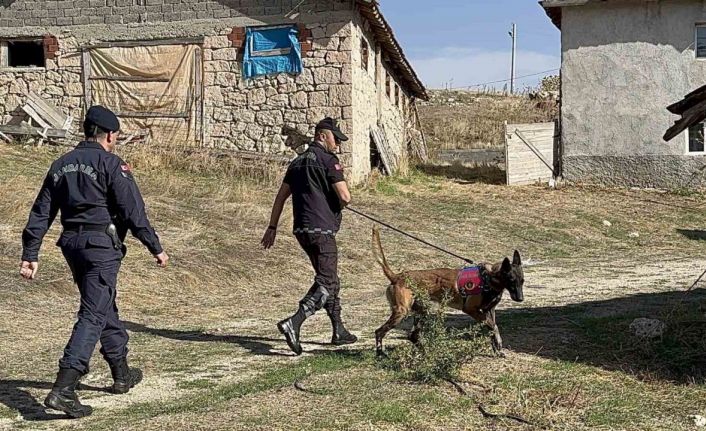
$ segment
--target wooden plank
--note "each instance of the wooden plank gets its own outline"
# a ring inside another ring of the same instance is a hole
[[[171,78],[155,78],[135,76],[94,76],[89,78],[92,80],[117,81],[134,82],[169,82]]]
[[[524,185],[550,181],[553,176],[554,145],[555,123],[521,124],[505,124],[506,176],[506,182],[510,185]]]
[[[553,173],[553,166],[549,163],[541,152],[533,146],[532,142],[525,137],[519,129],[515,129],[514,133],[523,140],[522,141],[535,153],[535,154],[549,169]]]
[[[126,111],[122,112],[120,111],[115,113],[117,117],[136,118],[166,118],[189,119],[189,113],[180,113],[170,114],[166,113],[146,112],[130,112]]]
[[[43,136],[42,134],[43,130],[36,128],[18,125],[0,125],[0,132],[4,133],[8,135],[17,135],[24,136],[22,135],[35,136]],[[45,136],[53,138],[65,138],[69,132],[67,130],[59,129],[50,129],[52,128],[46,130]]]
[[[0,41],[0,68],[7,68],[8,66],[8,46],[6,41],[2,41],[1,43]]]
[[[383,129],[375,128],[371,128],[371,133],[374,142],[381,156],[381,159],[388,174],[391,175],[397,170],[397,161],[396,156],[389,146]]]
[[[540,131],[545,132],[550,130],[553,131],[554,129],[554,123],[531,123],[527,124],[508,124],[509,133],[516,128],[520,128],[524,133],[528,133],[532,131]]]
[[[203,89],[202,91],[203,83],[203,73],[202,56],[203,56],[201,48],[196,48],[194,52],[194,85],[195,89],[194,96],[194,101],[196,108],[194,123],[196,141],[201,143],[202,145],[205,143],[204,126],[204,112]]]
[[[37,113],[32,107],[28,105],[23,105],[22,109],[26,114],[42,128],[51,128],[52,126],[43,119],[42,116]]]
[[[84,89],[84,115],[88,110],[92,104],[90,74],[91,63],[90,58],[90,53],[87,49],[82,52],[82,78]]]
[[[66,116],[55,107],[48,103],[33,92],[29,92],[28,97],[28,104],[39,114],[52,125],[53,128],[63,128],[66,121]]]
[[[203,37],[197,37],[195,38],[176,38],[166,39],[144,40],[119,41],[99,43],[98,44],[88,45],[81,47],[85,52],[90,49],[101,48],[126,47],[162,46],[163,45],[190,45],[194,44],[201,45],[205,42]]]

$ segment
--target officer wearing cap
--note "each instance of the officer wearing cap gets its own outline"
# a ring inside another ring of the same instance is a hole
[[[285,337],[290,348],[299,356],[302,352],[300,341],[300,329],[303,321],[322,308],[326,310],[333,326],[332,344],[337,345],[351,344],[357,341],[357,337],[347,331],[341,319],[340,284],[337,272],[338,252],[335,237],[340,227],[343,208],[350,203],[351,196],[343,175],[343,169],[335,153],[341,142],[349,140],[332,118],[325,118],[315,127],[315,137],[308,149],[291,163],[273,205],[270,223],[261,242],[266,250],[274,245],[279,221],[285,202],[292,195],[294,219],[294,235],[310,260],[316,275],[313,284],[304,298],[300,301],[298,310],[294,315],[278,323],[278,328]]]
[[[81,404],[75,392],[79,379],[89,371],[89,362],[97,342],[101,343],[100,352],[109,365],[114,382],[111,390],[115,393],[126,393],[143,378],[140,369],[127,367],[128,335],[119,317],[116,305],[116,288],[118,272],[126,250],[123,241],[128,230],[147,247],[159,266],[165,267],[169,258],[162,248],[155,232],[147,218],[143,200],[129,166],[114,153],[120,124],[114,113],[101,106],[93,106],[88,110],[84,123],[85,140],[74,149],[61,157],[52,164],[32,208],[27,225],[22,234],[23,250],[20,274],[24,279],[34,279],[38,270],[38,254],[43,238],[60,210],[63,231],[57,244],[61,249],[79,289],[81,299],[77,321],[59,364],[57,379],[45,401],[47,407],[64,412],[71,417],[77,418],[91,414],[91,407]]]

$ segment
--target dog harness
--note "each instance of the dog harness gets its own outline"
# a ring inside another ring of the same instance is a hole
[[[485,269],[478,265],[468,266],[460,270],[457,278],[456,285],[459,292],[464,299],[464,301],[469,297],[482,295],[487,290],[489,285]]]

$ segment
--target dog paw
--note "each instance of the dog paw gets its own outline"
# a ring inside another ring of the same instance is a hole
[[[501,358],[505,358],[507,357],[506,353],[502,350],[496,350],[495,352],[498,357]]]
[[[388,358],[388,354],[382,350],[377,350],[376,353],[376,357],[379,359],[386,359]]]

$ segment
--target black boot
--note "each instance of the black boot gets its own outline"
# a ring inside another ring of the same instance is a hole
[[[357,342],[358,338],[352,334],[346,329],[340,316],[340,310],[336,310],[330,311],[327,308],[327,313],[331,321],[333,329],[333,333],[331,343],[338,346],[352,344]]]
[[[60,368],[56,381],[51,391],[46,398],[44,402],[45,406],[52,409],[64,412],[70,417],[75,418],[80,418],[88,416],[93,412],[90,406],[81,404],[75,391],[80,378],[82,377],[82,373],[74,369],[66,368]]]
[[[287,343],[291,350],[297,355],[302,355],[303,350],[300,344],[300,329],[302,324],[307,317],[304,307],[300,307],[296,314],[289,318],[279,322],[277,326],[279,330],[285,337]]]
[[[114,394],[124,394],[130,392],[128,391],[143,380],[143,372],[138,368],[132,368],[128,367],[127,359],[124,358],[114,363],[109,364],[114,383],[111,389]]]

